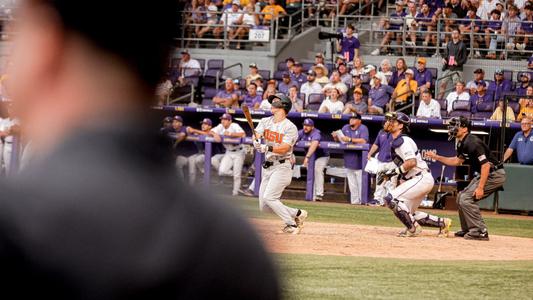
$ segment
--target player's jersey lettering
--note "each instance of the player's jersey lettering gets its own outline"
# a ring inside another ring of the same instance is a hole
[[[284,134],[283,134],[266,129],[264,133],[264,137],[267,141],[276,143],[277,144],[281,144],[283,140]]]

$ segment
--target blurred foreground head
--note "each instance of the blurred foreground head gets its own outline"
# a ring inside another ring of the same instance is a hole
[[[16,17],[14,47],[12,56],[11,79],[8,87],[15,104],[15,111],[25,124],[29,138],[43,144],[47,140],[58,139],[67,128],[75,128],[79,123],[93,120],[98,122],[111,116],[119,114],[128,115],[149,105],[156,85],[163,72],[176,27],[176,1],[158,1],[148,4],[143,1],[119,1],[25,0],[20,3]],[[46,131],[42,130],[45,117],[50,123]]]

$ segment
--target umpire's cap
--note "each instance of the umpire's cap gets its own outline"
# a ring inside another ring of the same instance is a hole
[[[272,95],[268,97],[268,102],[271,103],[273,107],[278,108],[283,108],[287,114],[288,114],[292,107],[292,103],[291,101],[285,94],[281,93],[277,93],[274,95]],[[280,101],[275,101],[275,99],[277,99]]]

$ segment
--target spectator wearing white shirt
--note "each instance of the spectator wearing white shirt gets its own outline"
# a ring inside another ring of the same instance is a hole
[[[303,84],[300,88],[300,93],[304,95],[305,101],[308,99],[310,94],[318,94],[322,92],[322,86],[318,83],[315,81],[316,77],[316,73],[312,70],[307,71],[307,82]]]
[[[456,90],[453,92],[449,93],[447,97],[446,96],[447,105],[447,109],[448,113],[452,111],[453,109],[453,103],[456,101],[461,100],[466,101],[470,101],[470,94],[466,91],[465,87],[465,83],[459,80],[456,84]]]
[[[329,97],[324,100],[321,104],[318,112],[321,113],[342,114],[342,113],[344,109],[344,104],[340,99],[340,91],[335,88],[332,88],[328,90],[329,94]]]
[[[480,5],[477,11],[477,16],[481,18],[482,20],[486,21],[490,19],[490,12],[496,9],[496,4],[500,2],[497,0],[483,0]]]
[[[206,14],[207,19],[206,26],[204,27],[198,27],[200,28],[196,33],[198,38],[202,38],[205,34],[214,28],[216,27],[214,27],[218,22],[218,17],[217,13],[218,9],[216,5],[210,0],[205,0],[205,5],[207,13]]]
[[[250,2],[245,8],[243,13],[240,17],[239,22],[242,26],[238,27],[234,35],[229,38],[233,40],[239,37],[236,47],[236,49],[240,49],[241,45],[240,40],[244,40],[246,35],[252,27],[259,25],[260,22],[259,17],[254,11],[254,7]]]
[[[214,29],[213,33],[216,39],[220,39],[223,31],[226,30],[228,31],[228,36],[231,37],[234,35],[238,28],[235,26],[240,24],[242,13],[241,9],[240,11],[239,1],[233,1],[232,6],[230,9],[225,10],[221,17],[220,22],[223,26],[218,27]],[[221,43],[217,47],[222,48],[225,46]]]
[[[181,51],[181,57],[179,67],[179,73],[178,82],[180,86],[184,86],[190,82],[187,78],[201,75],[201,68],[200,64],[196,59],[192,59],[188,50],[185,49]]]
[[[441,118],[441,114],[440,112],[441,108],[439,103],[436,100],[432,99],[431,94],[430,92],[426,90],[426,91],[422,92],[421,97],[421,101],[418,109],[416,115],[417,118]]]
[[[346,93],[348,90],[348,88],[345,83],[342,82],[338,71],[333,71],[330,80],[330,82],[326,84],[322,90],[322,91],[325,95],[329,90],[333,89],[337,89],[340,93],[340,99],[343,100],[345,99]]]

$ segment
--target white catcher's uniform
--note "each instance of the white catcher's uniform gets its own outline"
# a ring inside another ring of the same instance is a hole
[[[237,195],[241,185],[241,175],[244,161],[245,157],[245,151],[243,145],[239,144],[223,144],[226,151],[221,160],[219,166],[217,166],[219,176],[233,176],[233,187],[232,194]],[[222,124],[217,125],[212,131],[219,135],[223,136],[225,132],[234,133],[244,133],[244,131],[240,125],[236,123],[231,123],[228,128],[224,128]]]
[[[278,215],[287,225],[296,226],[295,218],[298,212],[298,209],[285,206],[280,200],[283,190],[291,183],[292,177],[292,168],[290,160],[293,151],[293,147],[297,140],[298,136],[298,132],[297,128],[290,120],[286,119],[277,123],[274,122],[274,116],[261,119],[256,129],[257,134],[261,134],[266,145],[273,146],[278,146],[282,144],[287,144],[292,147],[286,154],[280,155],[269,152],[266,153],[266,161],[274,163],[268,168],[262,168],[262,177],[259,194],[259,206],[260,210],[264,210],[265,206],[270,207],[274,213]]]
[[[4,138],[0,143],[0,169],[3,163],[6,174],[10,174],[11,166],[11,160],[13,141],[13,136],[9,135]],[[0,131],[9,130],[13,126],[18,124],[18,121],[16,119],[7,118],[3,119],[0,119]]]

